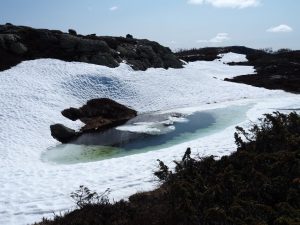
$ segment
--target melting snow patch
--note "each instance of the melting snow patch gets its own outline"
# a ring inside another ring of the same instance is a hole
[[[219,54],[218,57],[221,57],[218,61],[225,63],[229,63],[234,62],[236,63],[241,62],[246,62],[248,61],[246,57],[246,55],[240,54],[229,52],[230,53],[223,54]]]

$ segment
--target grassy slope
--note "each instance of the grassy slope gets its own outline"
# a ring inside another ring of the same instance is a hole
[[[254,125],[248,134],[240,127],[235,134],[236,143],[238,147],[236,152],[229,156],[225,156],[216,161],[213,156],[196,160],[190,157],[190,150],[188,149],[181,162],[176,162],[176,171],[172,173],[164,163],[159,161],[160,168],[155,174],[162,182],[161,186],[152,192],[140,193],[131,196],[127,202],[123,201],[111,204],[102,196],[97,204],[89,204],[88,200],[81,201],[80,208],[61,217],[57,217],[52,221],[45,220],[38,225],[79,225],[121,224],[125,225],[162,224],[170,225],[174,224],[235,225],[252,225],[265,224],[284,225],[288,224],[293,225],[300,224],[300,116],[295,113],[287,115],[278,113],[271,115],[266,115],[262,120],[260,125]]]

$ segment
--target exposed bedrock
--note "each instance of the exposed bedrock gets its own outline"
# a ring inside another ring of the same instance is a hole
[[[69,119],[73,121],[79,120],[86,124],[77,132],[64,126],[65,125],[57,124],[50,126],[51,134],[55,139],[63,143],[66,143],[75,139],[84,133],[99,132],[106,130],[113,127],[118,126],[137,116],[137,112],[136,111],[114,101],[110,99],[104,98],[96,99],[89,100],[86,104],[79,108],[69,108],[62,111],[62,115]]]
[[[136,39],[129,35],[125,37],[96,36],[95,34],[87,35],[80,35],[74,30],[70,29],[68,34],[56,30],[38,29],[22,26],[15,26],[11,24],[5,25],[0,25],[0,71],[12,67],[25,60],[29,60],[43,58],[52,58],[67,61],[76,61],[89,63],[111,67],[117,67],[122,61],[126,61],[134,70],[145,70],[150,67],[159,68],[182,68],[182,62],[174,55],[170,49],[155,42],[144,39]]]
[[[249,84],[249,85],[271,89],[280,89],[294,93],[300,93],[300,50],[295,51],[287,49],[281,49],[274,52],[263,50],[258,50],[240,46],[232,46],[228,47],[212,47],[179,51],[176,53],[177,57],[185,61],[190,62],[200,60],[211,61],[219,58],[219,54],[231,52],[246,55],[249,62],[227,63],[230,65],[241,65],[254,66],[257,74],[245,75],[235,77],[231,79],[224,79],[228,81]]]

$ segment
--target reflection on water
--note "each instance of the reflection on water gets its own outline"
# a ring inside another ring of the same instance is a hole
[[[138,116],[123,126],[116,129],[114,128],[104,132],[84,135],[74,142],[70,144],[62,144],[47,150],[42,155],[43,161],[67,164],[94,161],[140,153],[160,149],[202,137],[221,130],[229,126],[243,121],[246,117],[246,111],[251,107],[249,105],[245,106],[233,106],[220,109],[208,110],[200,112],[195,112],[191,115],[171,114],[147,114]]]

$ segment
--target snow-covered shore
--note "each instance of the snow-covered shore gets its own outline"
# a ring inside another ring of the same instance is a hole
[[[234,125],[208,136],[161,150],[96,162],[67,165],[58,165],[42,162],[41,155],[47,148],[59,144],[51,137],[49,128],[51,124],[59,122],[74,128],[78,128],[80,124],[69,121],[61,116],[60,111],[71,106],[78,107],[91,98],[102,97],[108,97],[142,112],[173,110],[191,112],[189,111],[219,108],[239,104],[253,104],[252,108],[247,112],[247,120],[241,123],[245,125],[250,121],[254,121],[264,113],[274,111],[280,108],[300,108],[300,96],[280,91],[272,91],[241,84],[226,82],[222,79],[239,75],[255,73],[253,68],[244,66],[229,66],[223,63],[233,57],[235,61],[239,58],[244,61],[244,56],[231,53],[225,56],[224,60],[209,62],[196,62],[187,64],[184,69],[149,69],[145,71],[133,71],[128,65],[123,64],[114,69],[90,64],[66,62],[50,59],[43,59],[24,62],[9,70],[0,72],[0,145],[0,224],[15,225],[31,223],[39,220],[44,216],[53,216],[53,211],[58,212],[62,210],[69,209],[74,205],[68,194],[77,189],[79,185],[85,185],[92,189],[100,192],[108,188],[112,189],[111,197],[116,200],[129,196],[137,191],[148,190],[155,187],[156,183],[152,174],[156,167],[156,159],[160,159],[170,164],[172,160],[180,158],[187,147],[192,147],[194,154],[198,153],[204,155],[221,155],[228,154],[235,149],[233,137]]]

